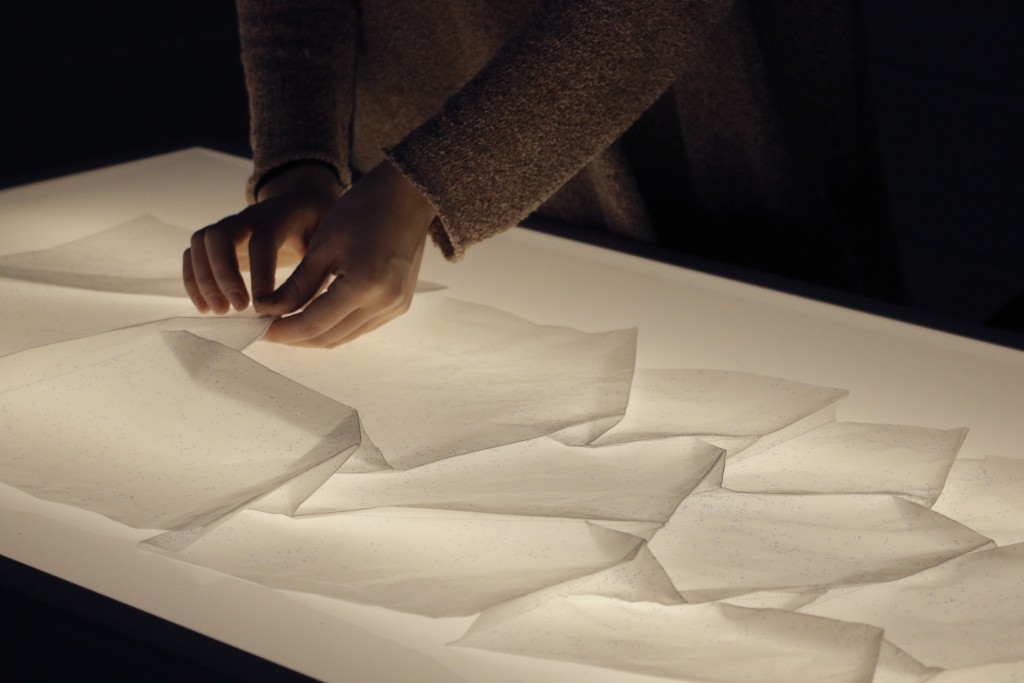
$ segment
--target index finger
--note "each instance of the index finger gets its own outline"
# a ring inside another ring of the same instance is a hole
[[[315,298],[300,312],[274,321],[266,336],[268,340],[281,343],[295,343],[313,339],[327,332],[360,308],[360,302],[350,287],[346,287],[343,279],[339,278],[333,281],[326,291]]]

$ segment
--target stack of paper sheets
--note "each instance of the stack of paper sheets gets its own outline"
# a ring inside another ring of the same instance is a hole
[[[534,324],[495,309],[447,298],[443,292],[419,293],[410,313],[374,334],[331,352],[255,343],[268,321],[241,316],[220,319],[180,317],[176,269],[188,232],[145,217],[89,239],[42,252],[0,258],[0,273],[17,297],[5,301],[13,329],[0,356],[0,480],[41,498],[92,510],[128,525],[163,530],[145,544],[149,549],[256,582],[433,617],[479,615],[457,646],[573,661],[692,681],[1017,681],[1024,669],[1024,461],[999,458],[954,461],[966,431],[836,421],[843,390],[721,370],[635,369],[635,331],[592,333]],[[63,316],[89,299],[86,314]]]

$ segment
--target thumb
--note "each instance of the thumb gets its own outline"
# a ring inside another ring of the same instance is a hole
[[[280,287],[268,294],[258,297],[255,302],[257,310],[262,314],[283,315],[300,309],[315,296],[331,273],[329,260],[325,257],[319,256],[317,250],[310,250],[292,273]]]

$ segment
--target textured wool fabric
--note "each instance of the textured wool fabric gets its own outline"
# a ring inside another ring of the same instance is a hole
[[[517,223],[530,213],[665,244],[693,253],[854,290],[890,295],[899,288],[866,113],[855,0],[786,0],[772,3],[726,0],[449,0],[427,3],[393,0],[357,3],[346,0],[238,0],[244,65],[250,94],[255,169],[249,193],[276,170],[304,159],[330,164],[345,187],[387,157],[426,195],[439,211],[431,234],[448,259],[459,259],[468,247]]]

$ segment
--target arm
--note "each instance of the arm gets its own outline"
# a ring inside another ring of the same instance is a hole
[[[250,127],[255,169],[249,184],[249,199],[254,202],[258,183],[268,181],[280,168],[307,160],[317,161],[333,169],[343,188],[350,185],[348,136],[353,107],[358,12],[352,0],[237,0],[242,57],[250,106]]]
[[[458,259],[468,246],[515,224],[554,192],[593,157],[620,136],[675,80],[677,67],[686,63],[688,49],[703,38],[730,8],[728,0],[647,0],[639,3],[616,0],[542,0],[518,35],[436,115],[387,153],[391,161],[421,189],[439,211],[432,229],[434,239],[448,258]]]
[[[290,279],[272,294],[257,295],[257,311],[279,315],[306,308],[273,324],[267,336],[275,341],[333,347],[379,325],[408,308],[428,226],[447,257],[458,258],[467,246],[514,224],[538,205],[633,122],[670,85],[688,44],[707,32],[719,14],[719,0],[648,0],[642,7],[613,0],[543,0],[524,28],[442,111],[389,152],[389,159],[353,186],[315,226],[304,228],[299,241],[307,247],[306,255]],[[192,245],[197,255],[205,247],[213,262],[233,271],[227,248],[211,249],[211,237],[253,234],[253,219],[236,226],[216,226]],[[255,275],[268,259],[254,254],[250,243],[254,285],[267,279]],[[193,258],[193,277],[203,295],[203,258]],[[277,232],[259,244],[279,246],[286,240]],[[324,294],[315,295],[331,276],[337,276]],[[214,283],[225,282],[215,271]]]

